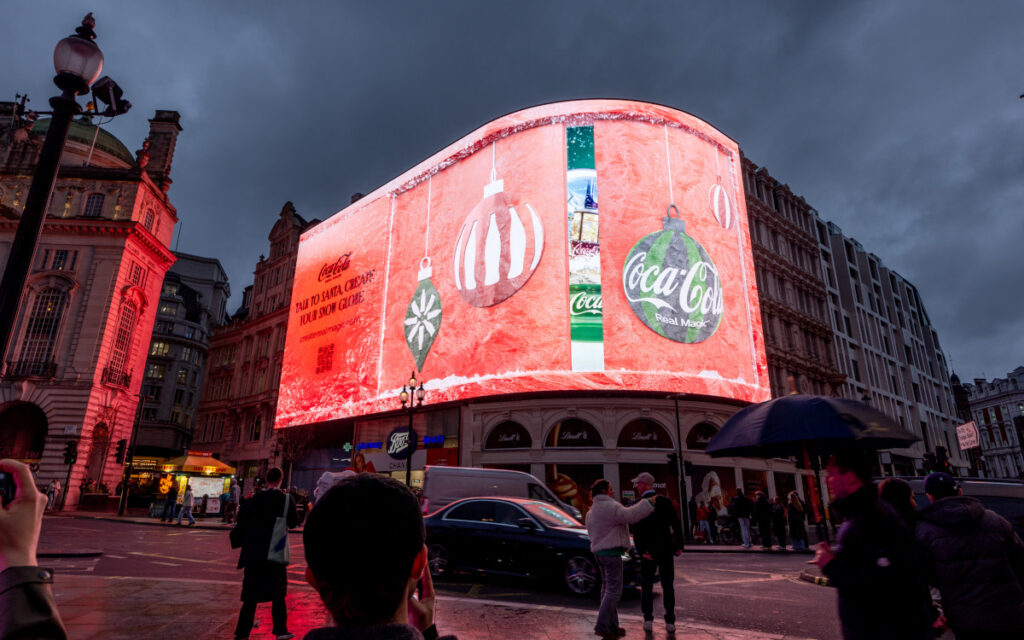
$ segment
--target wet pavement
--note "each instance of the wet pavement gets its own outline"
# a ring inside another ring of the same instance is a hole
[[[72,640],[131,639],[145,638],[202,640],[231,639],[239,605],[237,583],[196,579],[152,579],[70,575],[58,577],[53,591]],[[454,634],[461,640],[550,639],[595,638],[593,631],[597,611],[569,607],[512,603],[463,597],[439,596],[436,609],[436,624],[441,634]],[[653,632],[643,632],[639,615],[621,614],[620,622],[627,632],[627,638],[694,640],[740,640],[797,638],[802,637],[730,629],[679,619],[675,634],[668,634],[659,619]],[[288,594],[289,630],[300,639],[309,630],[327,624],[327,618],[316,593],[311,588],[291,586]],[[250,637],[254,639],[271,638],[270,606],[262,604],[257,613],[258,626]]]

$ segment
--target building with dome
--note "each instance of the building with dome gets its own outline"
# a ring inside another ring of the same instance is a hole
[[[37,249],[0,378],[0,457],[11,457],[38,465],[37,479],[41,485],[54,478],[67,485],[65,505],[104,506],[113,501],[100,495],[101,484],[113,491],[122,474],[111,443],[130,438],[162,281],[175,259],[169,248],[178,214],[167,195],[175,146],[181,128],[177,111],[158,110],[150,121],[149,135],[133,155],[121,141],[83,117],[72,123]],[[50,120],[21,116],[13,102],[0,102],[0,269],[6,262]],[[77,444],[77,461],[65,466],[63,453],[68,442]],[[87,483],[97,495],[81,497],[79,488]]]

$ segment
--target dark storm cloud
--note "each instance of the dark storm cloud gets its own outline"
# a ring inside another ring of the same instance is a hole
[[[330,3],[224,2],[31,2],[0,8],[0,40],[7,63],[0,71],[0,85],[10,93],[28,91],[39,109],[54,89],[49,83],[51,47],[89,10],[95,12],[108,73],[121,83],[136,109],[108,126],[131,149],[138,149],[155,108],[178,109],[184,129],[177,148],[171,194],[182,221],[181,250],[222,259],[237,294],[249,282],[257,254],[267,251],[266,235],[283,202],[291,199],[305,218],[324,218],[345,205],[352,191],[368,192],[479,125],[499,115],[540,102],[590,97],[623,97],[664,103],[702,117],[738,142],[747,155],[918,286],[944,346],[961,376],[1000,375],[1024,362],[1022,217],[1024,114],[1024,50],[1019,33],[1024,7],[1018,3],[888,2],[416,2]]]

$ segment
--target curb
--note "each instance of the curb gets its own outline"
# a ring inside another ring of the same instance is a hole
[[[37,558],[81,558],[98,557],[103,555],[103,552],[98,550],[61,551],[47,550],[49,551],[40,551],[36,553]]]
[[[832,587],[831,582],[829,578],[824,576],[818,575],[806,569],[799,574],[800,580],[824,587]]]
[[[75,513],[57,513],[45,515],[56,517],[111,522],[122,524],[131,524],[143,526],[171,527],[179,528],[178,525],[159,521],[154,519],[150,520],[125,519],[115,516],[109,516],[87,515]],[[201,524],[197,518],[197,522],[194,526],[180,525],[181,529],[197,529],[230,532],[233,525],[227,525]],[[289,530],[290,533],[302,533],[303,529],[301,526],[294,529]]]
[[[745,549],[741,546],[715,546],[695,545],[685,545],[684,553],[742,553],[758,555],[813,555],[814,552],[810,550],[795,550],[791,549],[781,550],[777,549],[767,550],[760,548],[753,548]]]

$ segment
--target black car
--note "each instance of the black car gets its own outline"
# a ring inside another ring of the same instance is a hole
[[[546,502],[527,498],[465,498],[446,506],[425,518],[430,571],[434,577],[440,577],[456,571],[527,577],[555,581],[573,593],[581,595],[596,595],[600,593],[600,577],[598,567],[591,551],[588,533],[582,523],[560,509]],[[634,549],[630,549],[625,562],[624,585],[636,586],[639,576],[639,559]]]

